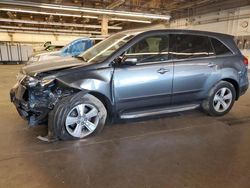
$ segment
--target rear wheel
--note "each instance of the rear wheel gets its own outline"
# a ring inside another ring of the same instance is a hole
[[[87,136],[95,134],[101,131],[104,126],[107,116],[107,112],[105,107],[100,100],[92,95],[88,94],[82,95],[82,92],[75,95],[64,99],[57,104],[53,110],[49,115],[49,127],[55,135],[59,138],[63,140],[75,139],[79,139],[87,137]]]
[[[206,113],[207,113],[212,116],[220,116],[224,115],[230,111],[234,103],[236,96],[235,88],[234,87],[231,83],[225,81],[221,81],[217,84],[210,90],[208,98],[202,103],[202,107]]]

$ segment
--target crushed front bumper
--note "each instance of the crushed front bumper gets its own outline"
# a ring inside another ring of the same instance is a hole
[[[47,116],[50,110],[47,105],[46,100],[48,99],[31,96],[33,94],[26,87],[21,84],[16,84],[10,91],[10,99],[11,101],[15,106],[19,114],[23,119],[27,120],[30,126],[33,126],[42,123],[47,120]]]

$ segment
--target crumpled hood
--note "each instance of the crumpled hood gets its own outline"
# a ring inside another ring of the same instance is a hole
[[[37,75],[39,73],[50,71],[67,68],[71,68],[71,67],[88,65],[88,63],[76,58],[68,57],[58,57],[52,60],[41,61],[31,64],[29,64],[23,67],[22,70],[23,73],[28,75],[33,76]]]

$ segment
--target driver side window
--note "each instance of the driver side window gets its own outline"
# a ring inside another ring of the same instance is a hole
[[[169,39],[168,35],[157,35],[153,36],[150,36],[143,39],[139,41],[135,44],[129,49],[127,51],[125,55],[128,58],[136,58],[138,63],[158,62],[168,60],[168,47]]]

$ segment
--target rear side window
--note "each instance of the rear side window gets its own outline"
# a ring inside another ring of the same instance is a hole
[[[169,53],[173,59],[186,59],[190,58],[207,57],[214,54],[211,44],[208,37],[204,36],[191,35],[181,34],[175,34],[170,36],[170,51]]]
[[[214,48],[215,54],[218,55],[229,55],[233,53],[223,44],[223,43],[216,39],[212,38],[211,37],[211,42]]]

